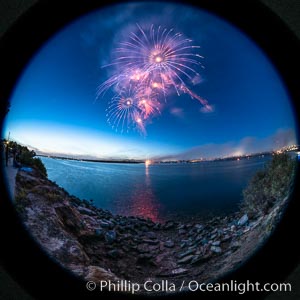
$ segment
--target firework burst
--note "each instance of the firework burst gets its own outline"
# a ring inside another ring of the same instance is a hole
[[[143,96],[143,89],[137,86],[129,85],[121,89],[111,100],[108,106],[107,111],[107,119],[109,124],[117,131],[123,132],[127,132],[131,129],[136,129],[145,135],[145,123],[148,117],[153,114],[156,108],[152,102],[152,100]]]
[[[144,30],[138,24],[136,32],[131,32],[126,41],[120,42],[119,47],[115,49],[115,53],[116,58],[109,64],[104,67],[115,67],[115,74],[100,85],[98,89],[98,97],[105,94],[107,90],[113,87],[117,91],[117,95],[112,98],[107,111],[108,121],[114,128],[121,128],[121,131],[127,131],[132,128],[138,128],[141,132],[145,133],[145,125],[147,120],[160,112],[160,102],[162,98],[166,101],[167,97],[174,90],[178,96],[183,93],[189,94],[192,99],[197,99],[202,105],[205,111],[209,111],[211,108],[207,101],[190,90],[188,86],[201,78],[198,70],[204,67],[201,62],[202,56],[198,53],[200,46],[193,45],[192,40],[184,37],[181,33],[177,33],[172,29],[168,29],[158,26],[151,25],[149,30]]]

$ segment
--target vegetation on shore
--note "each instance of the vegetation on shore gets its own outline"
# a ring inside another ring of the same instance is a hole
[[[40,158],[36,157],[36,155],[35,151],[31,150],[29,150],[26,146],[22,146],[17,143],[18,142],[12,141],[4,141],[9,150],[9,153],[13,156],[16,163],[23,167],[30,167],[40,172],[40,174],[46,177],[47,177],[47,171],[45,167]]]
[[[241,209],[251,215],[258,214],[265,214],[279,201],[289,196],[292,190],[295,176],[296,175],[297,161],[285,152],[280,154],[275,154],[272,160],[267,164],[263,170],[257,172],[250,181],[248,185],[243,192],[243,201],[241,205]]]

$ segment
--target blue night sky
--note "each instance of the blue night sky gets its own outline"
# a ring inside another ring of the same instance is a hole
[[[23,144],[46,153],[77,155],[84,157],[111,158],[193,158],[219,156],[257,152],[295,143],[295,121],[291,104],[286,90],[275,68],[262,51],[243,33],[225,21],[212,14],[192,7],[160,3],[135,3],[119,5],[96,11],[77,20],[60,31],[37,52],[21,75],[11,98],[11,108],[6,120],[3,134],[6,138],[10,131],[11,138]],[[130,31],[137,23],[144,27],[155,24],[181,32],[187,37],[192,39],[194,44],[201,46],[200,52],[204,57],[203,62],[205,69],[200,71],[202,82],[192,87],[193,92],[208,100],[215,110],[208,113],[202,112],[200,102],[183,93],[179,98],[175,92],[168,98],[160,115],[153,118],[145,137],[136,131],[120,133],[113,130],[106,120],[106,107],[113,94],[110,90],[103,97],[96,100],[96,91],[98,86],[110,76],[109,68],[100,68],[111,61],[113,50],[121,40],[126,39]]]

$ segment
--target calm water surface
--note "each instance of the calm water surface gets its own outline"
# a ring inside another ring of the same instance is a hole
[[[155,221],[163,221],[170,218],[192,217],[198,215],[212,213],[225,213],[236,209],[242,198],[242,191],[250,179],[258,170],[263,168],[266,163],[271,157],[267,156],[263,158],[259,157],[237,161],[204,162],[196,164],[155,164],[147,166],[143,164],[130,164],[100,163],[66,160],[41,157],[47,169],[49,179],[66,189],[69,193],[83,199],[93,199],[96,206],[109,210],[116,214],[137,215],[150,218]]]

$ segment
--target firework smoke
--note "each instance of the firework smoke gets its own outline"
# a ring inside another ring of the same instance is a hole
[[[110,102],[107,111],[107,116],[109,124],[114,128],[122,132],[136,129],[146,135],[145,127],[148,120],[160,112],[162,102],[167,100],[167,96],[171,93],[175,91],[179,97],[182,94],[187,94],[193,99],[198,100],[201,105],[203,111],[211,111],[212,107],[207,103],[209,102],[196,94],[188,88],[188,84],[194,84],[199,81],[200,76],[198,69],[204,68],[201,62],[202,56],[198,53],[200,46],[192,45],[192,40],[184,37],[181,33],[175,33],[173,29],[168,29],[158,26],[157,29],[152,24],[148,31],[143,30],[138,24],[136,32],[131,32],[127,40],[120,42],[119,47],[115,49],[116,58],[109,64],[103,67],[115,67],[114,75],[101,84],[98,89],[97,97],[102,96],[110,89],[114,88],[116,94]]]

